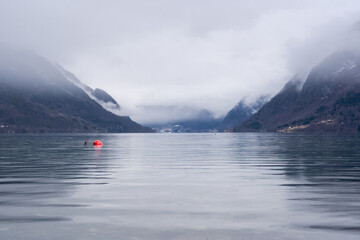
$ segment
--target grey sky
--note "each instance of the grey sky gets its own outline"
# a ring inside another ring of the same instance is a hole
[[[99,87],[110,93],[133,119],[144,123],[152,120],[151,112],[144,110],[146,106],[183,106],[213,111],[218,116],[223,115],[244,96],[256,97],[261,94],[275,94],[292,75],[306,76],[311,67],[332,52],[353,45],[351,30],[355,22],[360,20],[360,1],[354,0],[309,0],[247,1],[231,0],[214,1],[208,0],[176,1],[164,0],[140,1],[50,0],[36,1],[0,0],[0,24],[1,42],[32,49],[50,59],[59,63],[79,77],[80,80],[92,87]]]

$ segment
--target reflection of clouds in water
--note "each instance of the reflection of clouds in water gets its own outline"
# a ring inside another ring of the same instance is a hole
[[[351,207],[356,207],[357,191],[352,195],[349,190],[356,182],[337,181],[342,176],[335,169],[343,169],[356,163],[358,140],[349,138],[318,135],[258,133],[224,134],[112,134],[91,136],[91,139],[101,139],[105,146],[97,150],[93,145],[83,146],[85,135],[41,135],[34,138],[28,135],[10,137],[11,144],[0,146],[0,151],[7,153],[0,156],[0,171],[0,181],[10,181],[0,185],[0,227],[10,228],[1,233],[4,239],[21,239],[30,233],[37,239],[100,239],[118,239],[120,235],[125,239],[238,239],[240,235],[245,239],[268,239],[357,239],[356,234],[357,217]],[[14,139],[25,145],[31,142],[33,150],[15,146]],[[347,172],[356,173],[356,168],[349,168]],[[41,228],[33,228],[35,223],[41,223]],[[346,206],[348,210],[338,206]],[[9,178],[1,180],[2,176]]]
[[[360,136],[350,134],[346,135],[328,134],[313,135],[309,134],[293,134],[281,137],[287,139],[278,150],[280,157],[284,157],[285,164],[278,167],[283,168],[285,176],[295,183],[284,185],[289,188],[292,195],[289,198],[299,203],[308,205],[315,211],[327,214],[336,215],[340,221],[335,222],[332,217],[332,222],[309,226],[318,229],[347,230],[356,231],[360,230],[358,226],[347,226],[348,222],[354,223],[354,222],[360,223],[360,205],[358,201],[360,198],[360,163],[359,159],[360,153]]]
[[[289,208],[306,216],[311,211],[310,216],[318,219],[308,219],[299,217],[296,224],[316,229],[328,229],[340,231],[360,231],[355,223],[360,223],[360,187],[359,183],[360,179],[360,136],[355,134],[283,134],[262,133],[264,134],[242,134],[237,138],[232,139],[237,148],[232,151],[237,166],[242,169],[250,168],[257,171],[257,177],[263,174],[268,175],[270,169],[273,175],[284,176],[286,181],[279,182],[279,186],[286,191]]]
[[[86,202],[81,204],[69,202],[68,196],[74,193],[80,185],[103,184],[109,176],[106,172],[107,165],[106,161],[98,161],[101,157],[101,149],[94,149],[93,146],[84,146],[84,137],[80,135],[56,135],[46,134],[44,135],[28,134],[26,135],[2,135],[3,141],[0,147],[1,154],[0,161],[0,209],[1,215],[0,222],[33,222],[66,221],[71,219],[65,216],[68,208],[74,208],[87,206]],[[8,206],[15,206],[18,208],[10,210]],[[51,207],[54,211],[48,211]]]

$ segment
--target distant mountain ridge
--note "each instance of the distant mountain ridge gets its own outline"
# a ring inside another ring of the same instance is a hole
[[[23,51],[0,47],[0,132],[153,132],[150,128],[144,127],[134,122],[128,117],[124,117],[116,115],[104,109],[98,102],[93,99],[81,88],[68,79],[59,68],[40,56],[28,51]],[[99,102],[101,97],[105,97],[110,102],[115,105],[104,92],[95,90],[93,95],[97,95]]]
[[[268,100],[268,96],[261,96],[255,102],[248,104],[246,98],[244,98],[233,108],[229,111],[223,120],[217,128],[220,131],[231,129],[238,125],[247,120],[261,108]]]
[[[210,132],[215,130],[217,126],[222,122],[222,118],[215,118],[213,114],[209,111],[205,109],[200,109],[202,110],[197,109],[187,108],[184,107],[179,110],[190,111],[192,115],[189,115],[184,119],[175,120],[173,119],[169,121],[161,123],[155,123],[148,125],[159,132],[174,132],[178,133],[185,132],[189,133],[192,132]],[[172,107],[167,107],[170,108]]]
[[[340,52],[332,55],[327,58],[321,63],[312,69],[303,85],[299,79],[295,78],[288,82],[280,92],[248,120],[239,126],[235,127],[233,131],[276,131],[280,132],[311,131],[325,132],[329,131],[342,132],[356,132],[360,131],[360,59],[359,55],[351,52]]]

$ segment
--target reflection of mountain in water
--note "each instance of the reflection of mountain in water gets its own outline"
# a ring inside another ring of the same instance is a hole
[[[287,206],[290,212],[301,214],[302,215],[287,220],[296,227],[341,231],[360,231],[360,206],[359,202],[360,196],[360,149],[360,135],[354,134],[309,134],[300,133],[294,134],[246,133],[233,136],[233,142],[237,145],[233,152],[237,157],[236,165],[242,170],[250,167],[251,171],[258,171],[256,177],[263,176],[269,184],[268,189],[273,184],[278,184],[274,191],[284,191]],[[275,179],[283,175],[285,179],[278,182],[272,182],[268,176],[273,174]]]
[[[281,138],[285,137],[286,141],[281,141],[281,145],[276,152],[284,156],[286,160],[286,164],[282,166],[285,174],[290,180],[295,180],[293,184],[283,185],[292,189],[294,196],[290,196],[290,199],[311,205],[314,210],[328,214],[335,214],[338,218],[342,220],[337,223],[332,222],[328,223],[320,223],[309,227],[314,228],[340,230],[355,230],[360,231],[360,227],[352,225],[348,226],[344,220],[350,218],[354,221],[360,223],[360,205],[358,200],[360,199],[360,154],[358,146],[360,145],[360,136],[355,134],[353,135],[338,135],[334,134],[314,135],[304,134],[306,135],[297,135],[281,136]]]
[[[107,184],[108,174],[106,170],[108,164],[106,159],[101,159],[101,151],[95,151],[92,146],[86,147],[82,145],[84,137],[80,135],[76,136],[42,135],[4,135],[2,143],[0,147],[1,154],[0,158],[1,162],[0,171],[0,209],[1,213],[0,222],[32,222],[59,221],[70,220],[69,218],[63,217],[70,208],[87,206],[87,202],[83,200],[82,204],[69,202],[68,195],[76,191],[77,187],[82,185]],[[44,210],[44,207],[52,207],[57,209],[57,211],[48,213]],[[22,209],[24,206],[27,210],[23,212],[16,209]],[[18,207],[9,209],[9,206]]]
[[[97,136],[105,144],[99,152],[91,146],[86,147],[82,145],[85,138],[95,140],[88,135],[4,135],[0,158],[0,229],[10,228],[1,232],[2,239],[20,239],[31,234],[32,239],[97,239],[118,239],[120,235],[125,239],[212,239],[238,239],[240,235],[245,239],[302,239],[357,239],[359,220],[358,153],[359,135],[330,135],[257,133],[225,134],[109,134]],[[204,226],[202,231],[193,226]],[[41,227],[33,227],[41,221]]]

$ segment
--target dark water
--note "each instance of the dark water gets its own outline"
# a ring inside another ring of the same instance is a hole
[[[360,233],[360,135],[310,134],[112,134],[94,136],[90,135],[1,135],[0,156],[0,239],[152,239],[222,239],[359,239]],[[100,150],[91,146],[83,147],[83,140],[99,138],[105,144]]]

